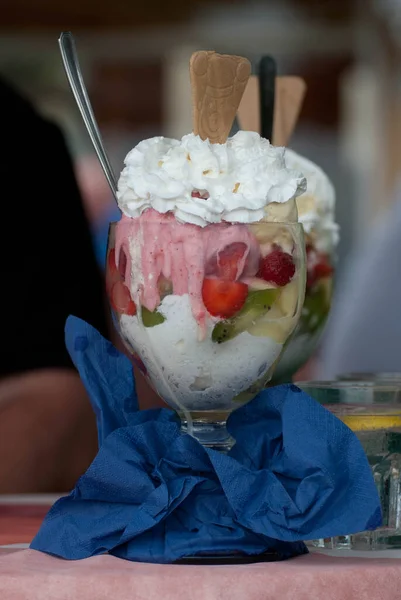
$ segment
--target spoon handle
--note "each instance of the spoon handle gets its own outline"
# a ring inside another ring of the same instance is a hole
[[[263,56],[260,62],[259,69],[260,106],[261,115],[261,136],[272,143],[274,119],[275,101],[276,64],[274,58],[269,56]]]
[[[105,150],[94,114],[82,76],[75,44],[74,38],[71,32],[64,32],[60,34],[59,45],[64,66],[69,83],[84,122],[99,160],[112,192],[116,200],[117,182],[113,170]]]

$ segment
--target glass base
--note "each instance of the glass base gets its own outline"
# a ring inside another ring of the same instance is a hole
[[[401,531],[395,531],[385,527],[375,530],[351,535],[313,540],[307,543],[308,546],[322,549],[340,551],[344,550],[367,551],[375,551],[395,549],[401,549]]]
[[[188,434],[195,438],[202,446],[221,452],[226,453],[231,449],[235,442],[234,438],[231,437],[226,427],[226,420],[229,414],[221,411],[203,411],[196,413],[190,413],[191,421],[183,415],[180,415],[181,421],[181,429],[183,433]]]
[[[185,557],[176,561],[176,564],[191,565],[219,565],[242,564],[248,564],[264,562],[274,562],[283,560],[281,556],[275,552],[266,552],[266,553],[255,555],[243,555],[238,553],[211,555],[201,555],[189,557]]]

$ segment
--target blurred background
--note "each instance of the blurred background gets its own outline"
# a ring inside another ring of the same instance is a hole
[[[332,179],[337,192],[337,219],[341,228],[337,275],[349,279],[350,285],[339,282],[328,327],[321,346],[297,378],[330,377],[345,371],[401,371],[400,356],[401,249],[398,241],[401,228],[401,56],[400,50],[401,0],[151,0],[2,0],[0,24],[0,74],[36,104],[38,110],[61,125],[69,145],[91,227],[94,247],[100,266],[104,265],[108,223],[119,215],[66,81],[57,41],[61,31],[74,32],[84,77],[111,161],[117,174],[122,170],[125,154],[142,139],[156,135],[180,137],[192,129],[188,61],[193,51],[204,49],[247,56],[255,67],[263,54],[275,56],[279,74],[302,76],[309,87],[291,147],[320,165]],[[75,190],[66,158],[60,172],[66,171],[66,185],[54,190],[49,182],[35,222],[35,208],[40,201],[40,179],[30,182],[23,168],[27,160],[34,173],[63,156],[63,146],[44,152],[44,140],[29,139],[17,122],[3,144],[4,175],[11,191],[3,193],[5,202],[15,186],[31,211],[21,217],[25,232],[18,261],[12,252],[18,235],[14,227],[3,227],[4,258],[10,271],[4,276],[9,294],[3,294],[2,361],[10,365],[0,384],[0,493],[70,490],[97,452],[96,428],[85,390],[71,366],[64,345],[64,324],[67,314],[79,314],[110,336],[101,293],[101,279],[96,271],[85,222],[77,223],[82,214],[78,196],[72,199],[71,211],[64,210],[69,188]],[[49,204],[59,218],[52,232],[64,253],[46,241],[40,227]],[[364,241],[363,255],[383,246],[392,233],[392,242],[379,256],[366,256],[357,278],[351,258]],[[375,223],[387,214],[391,227],[381,235],[381,244],[374,241]],[[45,262],[52,253],[62,258],[61,277],[51,269],[49,277]],[[138,391],[149,407],[153,401],[143,379],[137,377]],[[6,207],[23,212],[24,204],[14,197]],[[316,316],[328,310],[328,286]],[[31,287],[20,274],[20,264],[32,280]],[[386,209],[398,209],[398,222]],[[19,375],[23,362],[27,367],[26,377]],[[6,146],[12,142],[16,159]]]
[[[319,163],[332,178],[338,193],[337,216],[342,232],[339,254],[339,272],[345,256],[362,237],[366,228],[391,202],[401,166],[400,137],[401,113],[398,27],[401,21],[401,0],[249,0],[245,2],[238,0],[155,0],[151,3],[96,0],[3,0],[0,43],[0,72],[33,100],[40,110],[59,122],[68,138],[93,229],[100,260],[106,222],[115,215],[115,208],[65,79],[57,44],[59,31],[72,30],[76,37],[82,66],[94,108],[116,171],[120,172],[126,152],[142,138],[162,134],[177,137],[191,129],[188,70],[189,55],[196,49],[209,49],[248,56],[255,64],[263,53],[276,56],[279,74],[295,74],[304,77],[308,86],[308,93],[292,144],[294,149]]]

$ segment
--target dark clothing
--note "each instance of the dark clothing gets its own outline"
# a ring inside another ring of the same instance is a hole
[[[67,316],[72,314],[88,321],[106,336],[107,325],[102,278],[95,259],[89,228],[70,157],[63,136],[57,127],[40,116],[27,101],[0,80],[0,116],[1,128],[0,159],[1,233],[0,237],[1,275],[0,315],[1,321],[0,346],[0,376],[41,368],[72,366],[64,342],[64,326]]]

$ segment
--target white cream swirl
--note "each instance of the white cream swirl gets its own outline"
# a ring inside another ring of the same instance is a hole
[[[302,194],[306,188],[306,181],[302,173],[287,168],[284,148],[275,147],[257,133],[240,131],[224,144],[213,144],[193,134],[186,135],[180,140],[157,137],[142,141],[127,155],[118,185],[118,203],[123,213],[130,217],[137,217],[150,206],[162,214],[172,210],[178,220],[202,226],[222,221],[247,223],[260,221],[266,214],[265,207],[272,203],[284,203]],[[207,198],[199,198],[191,196],[196,190]]]
[[[316,247],[319,251],[332,253],[339,242],[339,227],[335,220],[335,206],[336,198],[334,186],[323,170],[317,165],[311,161],[289,149],[286,149],[285,158],[286,163],[289,168],[302,171],[306,178],[307,182],[307,191],[303,194],[297,197],[296,202],[298,210],[298,220],[303,224],[305,232],[313,237]]]

